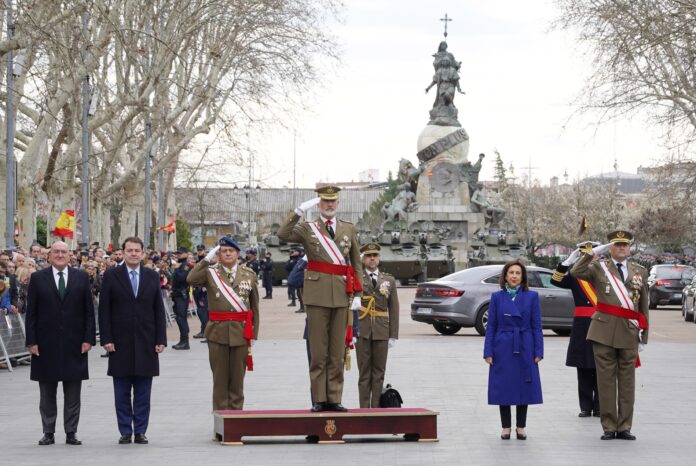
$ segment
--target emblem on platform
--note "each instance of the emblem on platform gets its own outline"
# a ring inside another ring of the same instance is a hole
[[[331,438],[332,436],[336,434],[337,430],[336,423],[335,425],[335,420],[326,420],[326,423],[324,429],[325,433]]]

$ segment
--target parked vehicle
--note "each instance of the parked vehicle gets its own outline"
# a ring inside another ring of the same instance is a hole
[[[456,272],[431,282],[418,283],[415,300],[411,305],[411,316],[412,320],[433,325],[436,331],[444,335],[453,335],[463,327],[474,327],[480,335],[485,335],[488,316],[488,309],[491,293],[500,290],[499,281],[503,264],[476,267]],[[574,311],[574,301],[570,291],[558,288],[551,284],[552,270],[533,266],[527,268],[529,288],[539,293],[543,328],[550,329],[560,335],[570,335]]]
[[[683,265],[668,265],[664,264],[651,267],[648,280],[649,292],[649,309],[657,309],[657,305],[682,305],[682,291],[685,285],[690,282],[696,271],[694,267]]]
[[[696,304],[696,274],[690,282],[683,288],[682,293],[682,314],[685,321],[690,322],[696,322],[696,320],[694,320]]]

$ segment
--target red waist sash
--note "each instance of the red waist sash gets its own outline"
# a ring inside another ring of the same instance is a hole
[[[574,313],[574,317],[591,317],[594,313],[596,309],[594,307],[588,306],[576,306],[575,309]]]
[[[253,316],[251,311],[241,312],[227,312],[209,311],[209,321],[230,321],[245,322],[243,334],[244,338],[247,339],[248,352],[247,363],[247,370],[253,371],[253,360],[251,350],[251,341],[254,337],[253,320]]]
[[[596,310],[603,313],[626,319],[633,319],[638,321],[640,330],[644,330],[648,328],[648,325],[644,315],[633,310],[610,304],[597,301],[597,305]],[[638,356],[636,360],[635,367],[640,367],[641,365],[640,357]]]
[[[351,294],[357,291],[363,291],[362,286],[360,281],[357,276],[353,267],[349,265],[338,265],[326,262],[318,261],[312,261],[308,261],[306,270],[334,275],[345,276],[346,278],[346,293]]]

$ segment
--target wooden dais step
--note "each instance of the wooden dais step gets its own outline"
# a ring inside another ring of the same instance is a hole
[[[350,409],[346,412],[337,412],[327,411],[314,413],[308,410],[218,410],[213,412],[215,437],[224,445],[235,444],[242,444],[242,437],[265,436],[306,436],[309,441],[317,441],[321,443],[343,443],[343,435],[378,434],[404,434],[406,440],[417,441],[437,441],[437,417],[439,413],[423,408],[388,408],[386,409]]]

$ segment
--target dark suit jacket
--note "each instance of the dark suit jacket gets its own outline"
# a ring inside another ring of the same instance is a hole
[[[67,286],[63,300],[60,299],[54,277],[52,266],[32,274],[27,293],[26,328],[26,346],[38,345],[40,356],[32,356],[30,379],[42,382],[88,380],[88,355],[81,352],[82,343],[96,344],[94,307],[89,278],[86,272],[73,268],[68,268]]]
[[[111,343],[115,344],[115,351],[110,354],[107,374],[115,377],[138,376],[159,376],[158,353],[155,352],[155,345],[166,345],[166,330],[165,313],[158,274],[153,270],[141,266],[137,298],[133,293],[126,264],[106,270],[103,277],[99,303],[100,340],[102,346]]]

